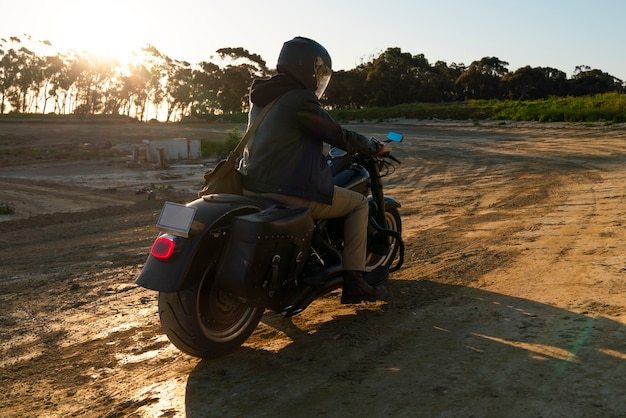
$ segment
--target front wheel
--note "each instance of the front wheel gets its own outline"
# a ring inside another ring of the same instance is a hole
[[[400,246],[400,242],[394,238],[389,237],[389,247],[385,254],[376,254],[368,251],[366,259],[366,270],[371,271],[380,266],[384,266],[390,268],[397,257]],[[385,208],[385,223],[384,228],[401,233],[402,225],[400,214],[396,207]]]
[[[264,308],[245,305],[236,297],[215,286],[215,274],[217,259],[201,262],[197,256],[191,271],[193,284],[177,292],[168,293],[164,292],[159,293],[158,307],[162,327],[171,342],[180,350],[194,356],[204,358],[215,358],[234,351],[243,344],[256,328],[264,312]]]

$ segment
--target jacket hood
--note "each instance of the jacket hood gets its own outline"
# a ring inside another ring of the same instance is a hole
[[[286,92],[297,89],[307,89],[303,85],[294,78],[286,74],[280,73],[268,79],[264,80],[254,80],[251,87],[250,99],[253,104],[263,107]]]

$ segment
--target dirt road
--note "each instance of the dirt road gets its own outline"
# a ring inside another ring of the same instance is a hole
[[[393,148],[402,163],[386,181],[387,193],[402,201],[403,231],[407,247],[405,267],[390,278],[388,301],[350,306],[340,305],[338,291],[313,304],[303,313],[289,320],[266,313],[257,331],[239,351],[218,360],[203,361],[179,353],[160,332],[155,294],[134,285],[156,232],[153,225],[164,198],[190,199],[202,167],[182,168],[183,175],[159,179],[153,169],[130,169],[111,161],[47,163],[43,165],[13,165],[0,168],[0,201],[16,202],[17,215],[0,223],[0,414],[4,417],[46,416],[237,417],[271,416],[544,417],[626,417],[626,127],[515,124],[430,124],[406,121],[393,124],[357,125],[361,132],[382,137],[388,129],[405,133],[405,142]],[[134,190],[147,183],[157,183],[157,200],[149,200]],[[43,131],[27,134],[50,147],[59,140]]]

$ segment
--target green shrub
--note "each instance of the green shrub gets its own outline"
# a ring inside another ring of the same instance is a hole
[[[237,127],[234,127],[227,132],[227,139],[223,142],[217,142],[206,140],[201,140],[201,153],[204,158],[218,155],[218,156],[227,154],[235,148],[241,139],[242,137]]]
[[[1,203],[0,201],[0,215],[11,215],[15,213],[15,209],[11,203],[2,201]]]

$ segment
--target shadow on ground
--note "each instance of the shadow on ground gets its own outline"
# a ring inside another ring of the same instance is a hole
[[[293,342],[278,351],[244,348],[227,357],[198,363],[189,377],[186,390],[186,412],[188,417],[213,416],[401,416],[616,417],[625,415],[626,405],[623,389],[626,385],[626,332],[622,324],[603,317],[593,317],[518,298],[471,288],[424,281],[392,281],[389,303],[377,309],[358,309],[356,315],[339,316],[323,324],[313,334],[301,331],[289,320],[266,315],[264,323],[289,337]]]

